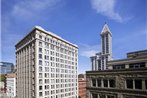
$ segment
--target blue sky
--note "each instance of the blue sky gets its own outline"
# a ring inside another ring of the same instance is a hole
[[[107,23],[112,33],[113,38],[113,58],[116,59],[125,58],[127,52],[147,49],[147,0],[1,0],[1,33],[1,60],[15,63],[15,44],[21,39],[36,25],[42,26],[46,30],[50,31],[79,46],[79,73],[83,73],[87,70],[91,70],[91,66],[89,57],[93,55],[97,52],[101,51],[100,44],[100,33],[105,22]]]

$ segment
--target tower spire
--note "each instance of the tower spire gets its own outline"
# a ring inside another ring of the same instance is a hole
[[[108,33],[110,33],[111,36],[112,34],[106,22],[105,23],[101,32],[101,35]]]

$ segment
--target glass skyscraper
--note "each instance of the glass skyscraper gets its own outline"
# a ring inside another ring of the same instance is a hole
[[[4,74],[11,73],[13,71],[14,67],[13,63],[5,62],[0,62],[0,74]]]

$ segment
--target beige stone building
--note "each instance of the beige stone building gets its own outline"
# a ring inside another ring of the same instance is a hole
[[[145,50],[141,51],[131,52],[127,54],[127,58],[125,59],[108,61],[107,65],[108,67],[108,69],[107,70],[95,71],[88,71],[86,72],[87,84],[87,98],[147,98],[147,50]]]
[[[35,26],[32,31],[28,34],[20,41],[16,44],[16,94],[17,98],[77,98],[78,96],[78,79],[77,74],[78,66],[77,61],[78,63],[78,49],[77,45],[73,44],[68,41],[67,41],[53,33],[45,30],[39,26]]]

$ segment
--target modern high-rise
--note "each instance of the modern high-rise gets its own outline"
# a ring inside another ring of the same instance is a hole
[[[13,63],[5,62],[0,62],[0,74],[5,74],[13,72],[14,68],[14,67]]]
[[[53,33],[45,30],[41,27],[39,26],[35,26],[31,32],[26,35],[23,39],[16,44],[16,74],[16,94],[17,98],[78,98],[78,79],[77,75],[78,59],[78,46],[67,41]]]
[[[107,24],[105,23],[100,35],[101,35],[101,47],[102,51],[98,53],[95,54],[97,55],[90,57],[91,59],[92,66],[92,70],[103,70],[107,69],[107,61],[112,60],[112,34]]]

